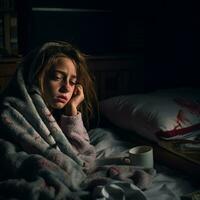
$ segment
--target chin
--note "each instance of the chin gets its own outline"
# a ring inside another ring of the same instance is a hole
[[[63,109],[65,105],[66,104],[58,103],[56,105],[55,103],[52,107],[55,109],[59,109],[57,110],[62,109]]]

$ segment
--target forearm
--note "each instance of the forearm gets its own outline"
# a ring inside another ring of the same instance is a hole
[[[62,115],[61,120],[61,128],[66,136],[69,140],[73,147],[75,152],[80,158],[84,160],[86,169],[87,168],[91,168],[93,165],[96,158],[96,154],[94,146],[93,147],[90,143],[90,140],[87,132],[85,128],[82,120],[82,116],[80,112],[77,112],[77,115],[72,116],[68,116]]]
[[[84,140],[88,141],[89,143],[89,137],[87,132],[84,126],[82,119],[82,115],[78,110],[76,115],[70,115],[72,116],[66,115],[62,115],[61,118],[61,128],[65,135],[69,138],[73,138],[77,136],[78,138],[78,136]]]

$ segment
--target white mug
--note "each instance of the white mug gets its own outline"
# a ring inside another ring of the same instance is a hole
[[[146,169],[153,168],[154,166],[153,152],[153,148],[151,146],[147,146],[145,145],[143,146],[137,146],[130,149],[129,150],[128,152],[129,156],[127,157],[130,161],[130,164],[135,166],[138,167],[144,168]]]

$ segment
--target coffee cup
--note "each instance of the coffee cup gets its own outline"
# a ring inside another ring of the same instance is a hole
[[[130,161],[130,165],[134,165],[136,167],[147,169],[153,168],[154,166],[153,152],[153,148],[150,146],[142,145],[144,146],[136,146],[130,149],[129,149],[128,153],[128,157],[125,157],[125,159],[129,159]]]

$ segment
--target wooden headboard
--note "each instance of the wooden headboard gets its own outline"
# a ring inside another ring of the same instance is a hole
[[[194,66],[180,66],[171,64],[167,65],[162,64],[156,65],[152,65],[144,64],[144,57],[136,55],[135,56],[100,56],[96,57],[92,56],[87,59],[88,64],[89,68],[94,76],[95,81],[99,100],[114,96],[127,94],[142,93],[147,92],[158,89],[176,87],[196,87],[200,88],[199,73],[196,72]],[[0,60],[0,91],[3,89],[10,79],[16,69],[16,65],[20,62],[20,57],[15,59],[5,59]]]
[[[98,94],[100,100],[113,96],[116,96],[120,94],[127,94],[140,92],[144,92],[144,67],[143,63],[138,61],[139,60],[133,57],[92,57],[88,59],[88,65],[90,69],[94,76]]]
[[[142,93],[154,91],[158,89],[174,88],[181,87],[191,87],[200,88],[200,83],[199,79],[198,74],[194,65],[178,65],[173,63],[169,64],[162,63],[158,64],[150,64],[144,63],[144,58],[136,55],[137,56],[111,57],[89,57],[88,62],[89,67],[94,75],[97,88],[98,94],[100,100],[110,97],[114,96],[127,94]]]

